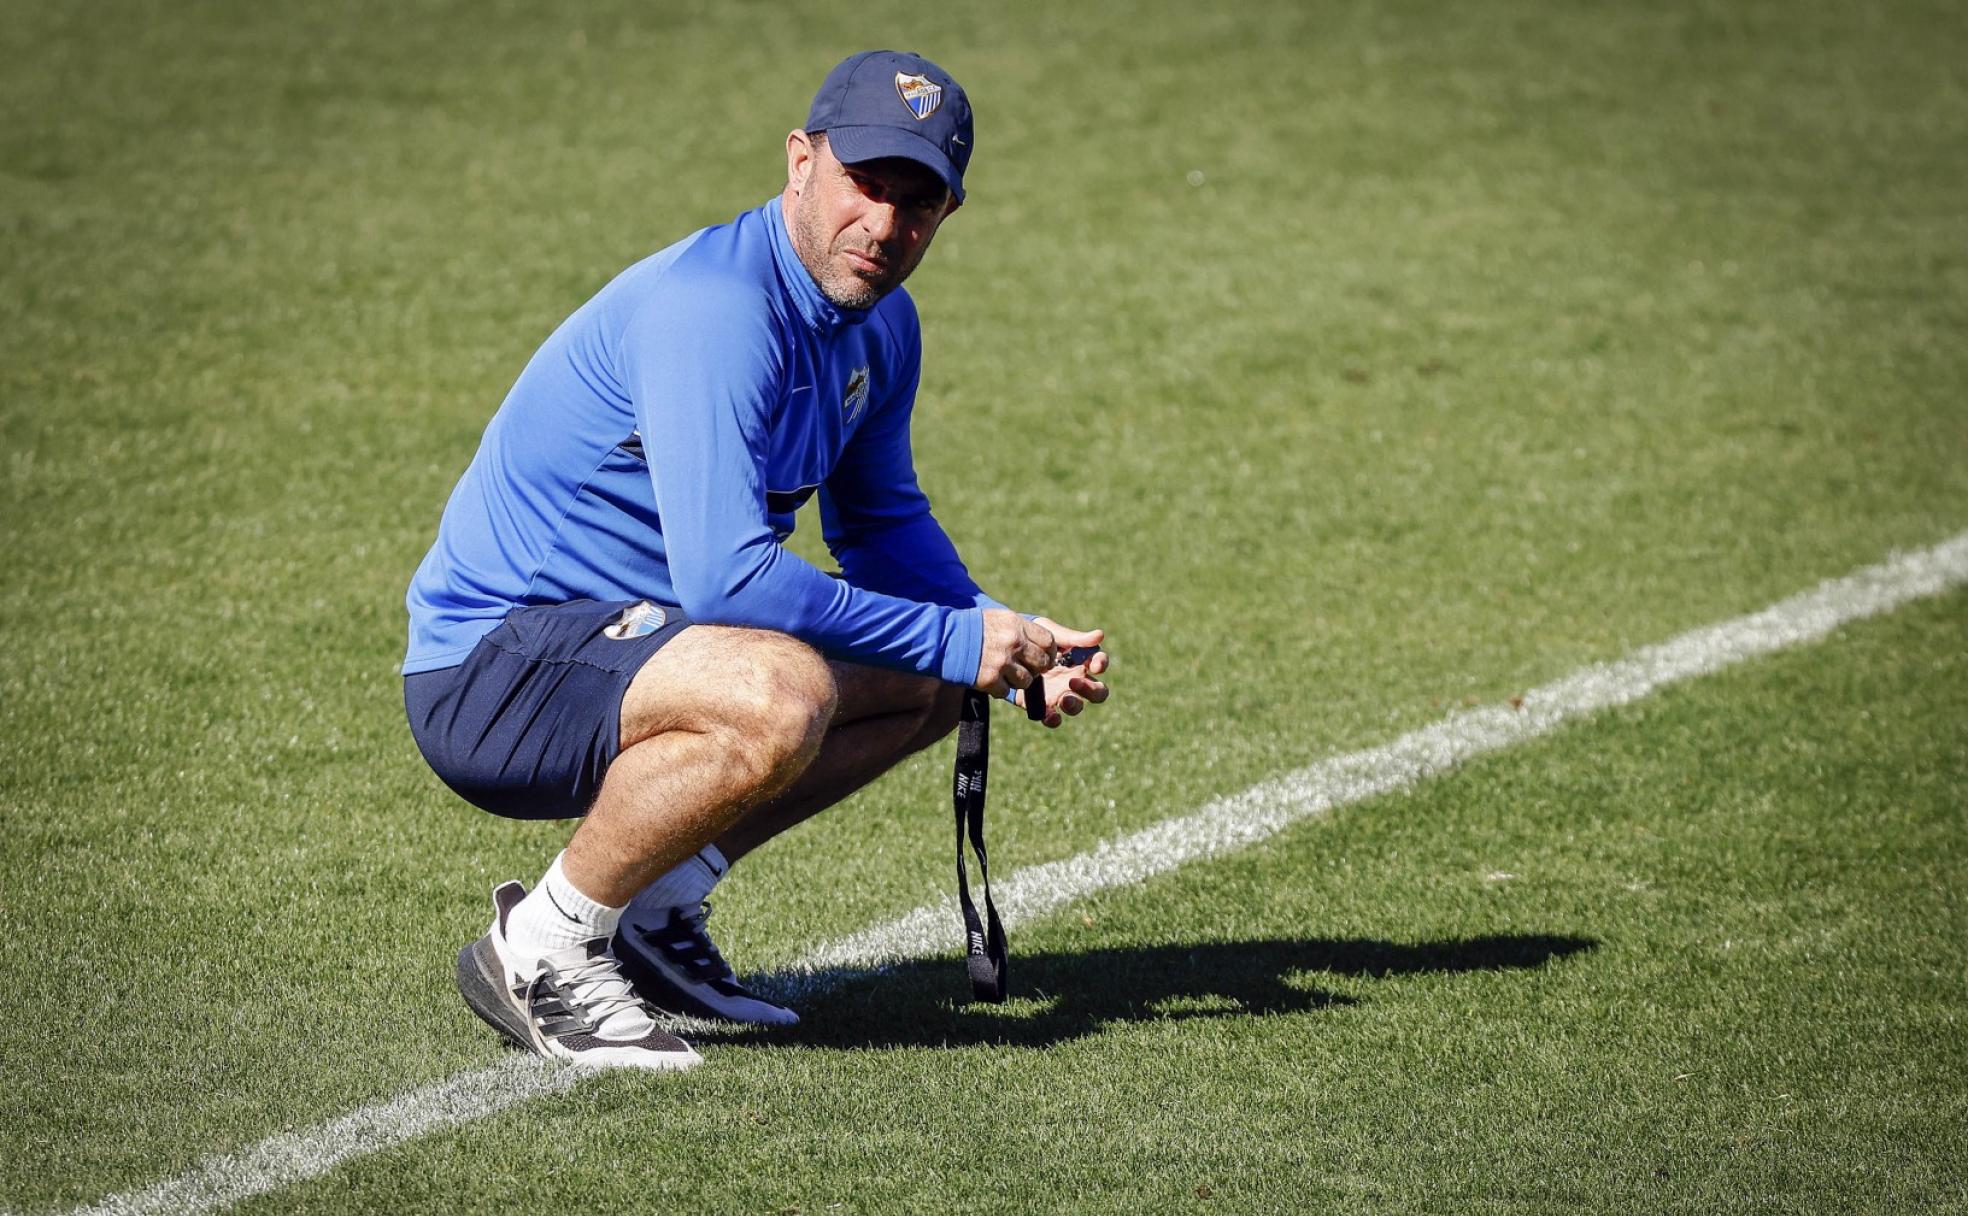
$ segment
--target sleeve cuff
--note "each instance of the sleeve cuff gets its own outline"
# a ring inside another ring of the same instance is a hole
[[[983,635],[982,620],[984,608],[953,610],[949,615],[944,649],[939,672],[940,678],[947,682],[967,687],[975,680],[981,659]]]

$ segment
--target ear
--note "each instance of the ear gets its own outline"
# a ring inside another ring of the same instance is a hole
[[[786,141],[788,189],[797,194],[809,183],[818,154],[810,138],[804,130],[796,129],[788,134]]]

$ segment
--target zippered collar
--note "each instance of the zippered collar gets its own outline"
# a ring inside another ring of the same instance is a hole
[[[827,299],[795,251],[784,220],[782,196],[775,196],[760,208],[767,222],[774,261],[782,287],[807,325],[822,336],[830,336],[843,327],[862,324],[872,314],[873,309],[848,309],[839,307]]]

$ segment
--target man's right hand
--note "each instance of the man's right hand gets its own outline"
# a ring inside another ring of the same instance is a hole
[[[1037,677],[1052,668],[1059,659],[1058,644],[1049,630],[1008,609],[988,609],[983,613],[984,639],[978,675],[972,687],[1001,698],[1011,689],[1025,689]]]

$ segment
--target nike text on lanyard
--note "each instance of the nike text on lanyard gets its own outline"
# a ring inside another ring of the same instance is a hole
[[[959,723],[953,786],[956,838],[956,867],[959,899],[964,922],[968,972],[974,999],[1001,1004],[1007,997],[1007,946],[1003,926],[991,896],[984,830],[984,814],[989,755],[989,718],[991,697],[972,689],[964,695]],[[974,851],[984,891],[985,917],[981,919],[969,889],[965,849],[966,833]],[[1028,698],[1028,703],[1038,703],[1043,714],[1043,698]]]
[[[965,694],[960,716],[953,786],[958,892],[965,929],[968,971],[974,999],[998,1004],[1006,1000],[1008,949],[1003,926],[991,896],[984,828],[985,795],[989,763],[989,718],[991,698],[973,689]],[[984,891],[985,915],[980,918],[969,889],[965,850],[966,835],[975,854]],[[1036,677],[1021,696],[1029,719],[1042,722],[1047,714],[1043,677]],[[1072,652],[1072,661],[1085,663],[1093,652],[1092,648]]]
[[[1000,1004],[1006,999],[1008,950],[1003,926],[991,897],[984,829],[984,813],[989,754],[989,717],[991,697],[972,689],[965,694],[960,714],[953,786],[956,838],[956,866],[959,898],[965,927],[968,972],[974,999]],[[1043,676],[1036,676],[1020,696],[1029,720],[1044,721],[1048,712]],[[976,855],[985,898],[985,916],[980,918],[969,890],[965,851],[966,834]],[[1099,651],[1090,645],[1061,652],[1059,661],[1066,666],[1086,666]]]

